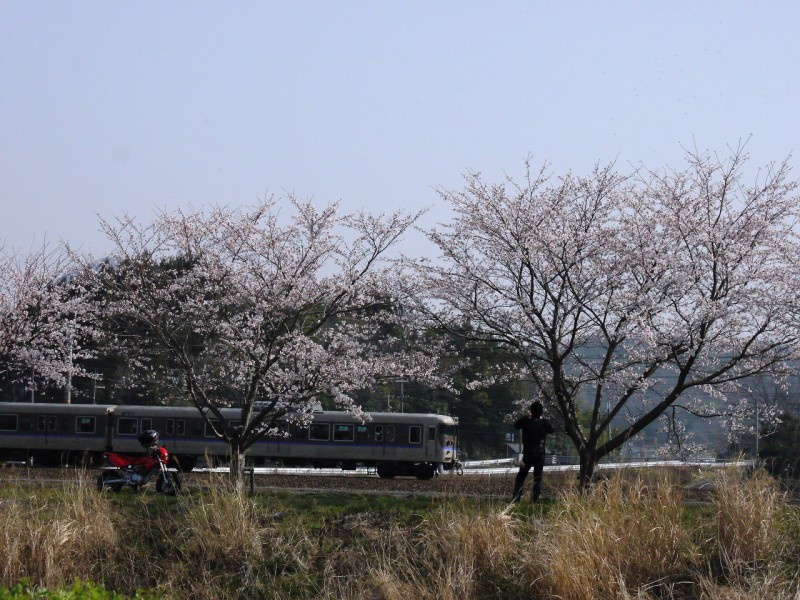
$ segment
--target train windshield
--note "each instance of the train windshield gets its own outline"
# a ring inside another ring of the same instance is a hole
[[[452,437],[456,435],[456,427],[453,425],[444,425],[440,424],[439,426],[440,434],[443,436],[447,436]]]

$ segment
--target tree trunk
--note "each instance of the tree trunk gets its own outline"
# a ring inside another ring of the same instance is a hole
[[[233,491],[238,494],[243,493],[245,488],[245,479],[244,475],[245,465],[245,452],[241,444],[235,441],[230,441],[230,448],[229,466],[230,476],[230,481]]]
[[[580,454],[579,484],[582,490],[587,490],[591,485],[594,472],[598,458],[594,449],[584,448],[579,451]]]

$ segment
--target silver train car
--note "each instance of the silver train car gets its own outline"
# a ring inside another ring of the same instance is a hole
[[[0,403],[0,461],[21,460],[33,465],[50,466],[78,462],[99,463],[104,451],[135,453],[142,451],[136,437],[142,430],[153,429],[159,431],[161,441],[175,460],[175,467],[189,471],[205,456],[224,462],[228,450],[227,445],[215,437],[195,407],[13,403]],[[413,476],[422,479],[430,478],[439,470],[451,470],[458,462],[458,418],[443,415],[407,413],[370,413],[364,422],[345,412],[318,411],[307,428],[280,422],[282,435],[261,438],[247,450],[248,461],[256,465],[271,464],[352,469],[359,466],[374,467],[380,477]],[[235,422],[238,409],[224,409],[225,417]]]

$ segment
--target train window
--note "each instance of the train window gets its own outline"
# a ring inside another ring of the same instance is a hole
[[[150,418],[142,418],[141,421],[141,431],[145,431],[153,429],[152,419]]]
[[[307,432],[307,427],[296,423],[290,423],[289,426],[289,437],[296,439],[305,439]]]
[[[395,426],[393,425],[387,425],[385,434],[387,443],[388,442],[394,442],[395,438]]]
[[[165,424],[165,431],[166,435],[174,435],[175,433],[175,423],[174,419],[166,419]]]
[[[47,417],[47,423],[48,431],[51,432],[55,432],[57,429],[57,420],[56,416],[52,415]]]
[[[37,430],[43,433],[46,429],[46,416],[40,414],[37,418]]]
[[[369,429],[367,425],[356,425],[355,439],[358,441],[368,441],[370,438],[369,433]]]
[[[135,418],[120,418],[117,422],[117,433],[120,435],[136,435],[138,432],[138,420]]]
[[[330,425],[326,423],[312,423],[309,429],[309,439],[314,440],[328,440],[330,436],[329,431]]]
[[[354,426],[351,424],[335,424],[334,427],[334,441],[353,441],[354,437]]]
[[[11,414],[0,414],[0,431],[17,431],[18,427],[18,416]]]
[[[428,440],[433,442],[436,438],[436,430],[435,426],[430,426],[428,430]]]
[[[205,424],[205,431],[204,436],[212,438],[217,436],[214,432],[214,428],[219,429],[220,425],[220,421],[212,421],[212,425],[207,422]],[[212,426],[213,423],[213,428]]]
[[[288,436],[289,429],[289,424],[285,421],[277,421],[270,427],[268,427],[265,437],[272,439],[280,439]]]
[[[375,441],[379,442],[383,441],[383,425],[375,425],[374,432],[375,430]]]
[[[177,435],[181,436],[185,435],[186,429],[186,425],[185,420],[181,419],[177,419],[176,427]]]
[[[96,417],[88,416],[76,417],[75,432],[81,434],[94,434],[96,430]]]
[[[409,444],[417,444],[421,443],[421,434],[422,430],[421,426],[416,425],[409,427]]]

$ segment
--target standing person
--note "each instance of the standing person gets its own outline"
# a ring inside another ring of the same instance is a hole
[[[541,492],[543,471],[545,456],[545,445],[546,435],[554,433],[554,429],[548,420],[543,417],[543,406],[541,402],[535,401],[531,404],[529,414],[522,417],[513,424],[515,428],[521,430],[523,447],[522,463],[515,480],[512,502],[516,502],[520,500],[523,484],[531,468],[534,468],[534,485],[531,496],[533,502],[537,501]]]

